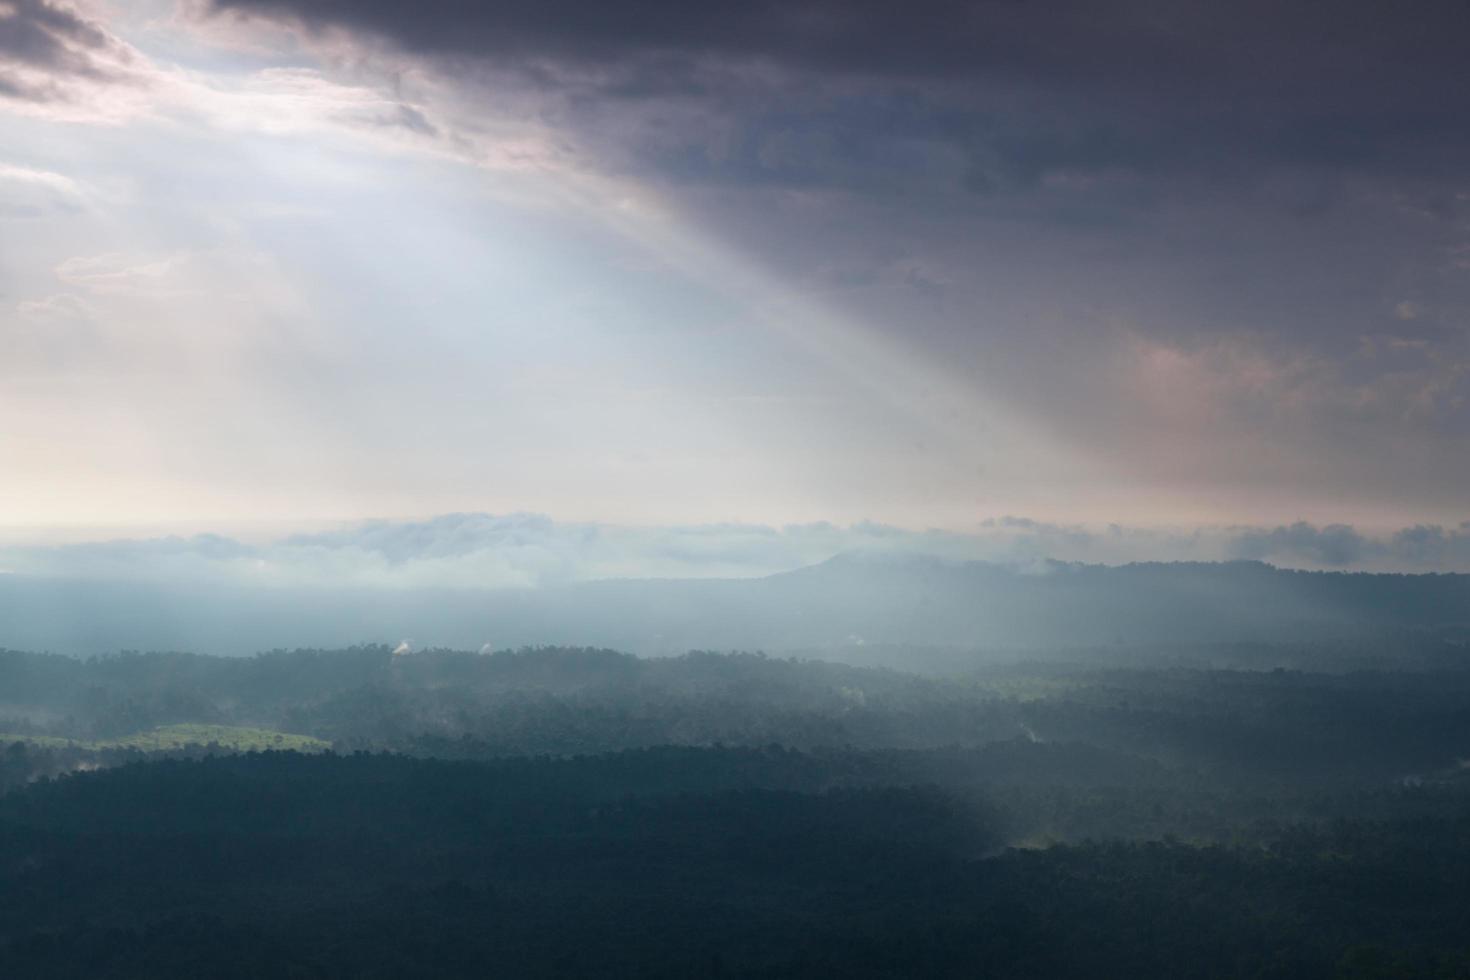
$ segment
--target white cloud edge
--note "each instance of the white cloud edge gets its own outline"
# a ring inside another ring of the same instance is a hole
[[[211,535],[0,548],[0,568],[14,574],[75,579],[292,588],[479,589],[550,586],[600,579],[758,577],[818,563],[838,554],[856,552],[992,561],[1027,568],[1049,559],[1114,564],[1138,561],[1207,561],[1251,559],[1297,568],[1415,572],[1470,571],[1470,521],[1454,527],[1421,526],[1381,535],[1362,534],[1347,525],[1172,529],[1066,526],[1013,517],[986,520],[969,532],[906,529],[866,522],[847,526],[822,523],[783,526],[724,524],[652,527],[557,522],[540,515],[456,514],[415,522],[373,521],[320,533],[295,535],[256,545]]]

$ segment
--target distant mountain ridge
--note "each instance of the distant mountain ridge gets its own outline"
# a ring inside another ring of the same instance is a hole
[[[1395,574],[1292,571],[1257,562],[1090,565],[1045,561],[1023,566],[875,554],[843,554],[816,565],[756,579],[668,579],[606,580],[540,589],[376,591],[372,590],[173,588],[134,583],[0,577],[0,646],[86,654],[126,648],[242,653],[271,648],[406,639],[417,645],[467,649],[544,644],[604,646],[644,653],[667,653],[695,649],[825,650],[876,644],[1016,650],[1117,645],[1329,642],[1389,631],[1429,631],[1470,637],[1470,574]]]

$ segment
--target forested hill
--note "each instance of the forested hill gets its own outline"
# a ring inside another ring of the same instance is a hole
[[[628,628],[618,615],[647,624],[641,637],[622,644],[635,650],[705,635],[706,645],[786,649],[872,643],[1028,649],[1114,645],[1313,642],[1411,630],[1454,637],[1470,636],[1470,574],[1414,575],[1294,571],[1256,562],[1089,565],[1048,562],[1026,568],[982,562],[954,563],[933,559],[843,555],[816,566],[757,580],[709,582],[603,582],[580,587],[566,609],[596,611],[615,628]]]
[[[607,646],[639,653],[679,653],[695,648],[806,651],[891,645],[1028,650],[1056,647],[1325,642],[1404,632],[1462,640],[1470,635],[1470,574],[1398,575],[1290,571],[1255,562],[1098,565],[1047,563],[1032,567],[843,555],[816,566],[759,579],[689,580],[613,580],[520,590],[350,590],[263,588],[201,584],[189,587],[0,576],[0,645],[84,655],[129,648],[240,654],[282,646],[333,646],[410,637],[419,645],[472,649],[544,644]]]
[[[812,786],[814,760],[779,751],[688,750],[490,763],[457,763],[383,755],[317,756],[277,753],[141,764],[33,784],[0,800],[0,975],[25,978],[487,977],[1051,978],[1164,977],[1204,980],[1462,980],[1470,966],[1470,835],[1464,814],[1296,827],[1247,844],[1194,847],[1175,841],[1107,842],[998,851],[990,809],[931,786]]]
[[[656,659],[591,648],[399,653],[385,645],[227,657],[142,652],[86,659],[0,650],[0,977],[312,977],[1144,977],[1464,980],[1470,967],[1470,668],[1316,673],[1017,662],[947,679],[814,660],[711,652]]]

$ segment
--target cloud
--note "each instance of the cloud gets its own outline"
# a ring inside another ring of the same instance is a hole
[[[154,258],[141,258],[125,253],[108,253],[100,255],[72,257],[61,262],[54,270],[57,279],[68,285],[96,293],[157,294],[160,290],[169,291],[168,283],[180,281],[179,269],[189,258],[185,255],[170,255]]]
[[[1450,529],[1440,525],[1414,525],[1380,536],[1363,534],[1350,526],[1340,524],[1317,526],[1304,522],[1267,529],[1234,529],[1229,533],[1227,551],[1230,557],[1283,563],[1315,568],[1378,568],[1401,571],[1458,571],[1470,569],[1470,520]]]
[[[1233,558],[1260,560],[1283,560],[1316,566],[1343,567],[1357,564],[1370,555],[1381,553],[1382,545],[1367,540],[1350,526],[1337,524],[1318,527],[1305,522],[1298,522],[1289,526],[1280,526],[1267,530],[1243,530],[1230,542],[1230,553]]]
[[[80,465],[102,457],[120,440],[136,446],[142,432],[159,439],[163,433],[202,424],[198,403],[185,411],[178,400],[191,391],[212,392],[203,402],[209,408],[240,374],[239,365],[264,351],[274,355],[287,341],[308,352],[316,341],[306,335],[313,325],[303,314],[305,301],[272,257],[243,246],[161,252],[130,251],[75,255],[55,265],[53,292],[36,291],[0,312],[0,377],[31,379],[0,392],[0,404],[9,414],[27,414],[33,446],[54,441],[73,413],[87,413],[88,426],[113,427],[113,432],[83,450],[74,442],[70,458]],[[95,401],[109,403],[107,412],[95,412],[85,406]],[[144,410],[151,416],[147,422],[128,421]],[[264,417],[267,410],[256,408],[250,417]],[[235,433],[246,431],[246,425],[237,419]],[[200,460],[209,453],[193,450]],[[30,290],[42,284],[25,282]]]
[[[635,56],[723,56],[865,74],[890,74],[908,77],[987,77],[999,72],[1072,78],[1085,85],[1148,86],[1168,77],[1198,87],[1222,75],[1240,75],[1235,56],[1256,45],[1256,84],[1280,81],[1302,71],[1302,66],[1282,63],[1276,56],[1290,49],[1311,58],[1308,67],[1348,75],[1359,67],[1343,56],[1349,51],[1413,52],[1441,69],[1454,60],[1457,45],[1438,31],[1464,23],[1462,7],[1446,1],[1418,5],[1415,18],[1389,16],[1373,3],[1309,4],[1289,12],[1265,0],[1252,0],[1223,7],[1071,0],[1040,9],[994,0],[921,0],[905,5],[837,0],[763,0],[737,5],[691,5],[672,0],[637,0],[611,7],[588,0],[518,0],[470,7],[452,0],[428,0],[409,9],[390,0],[215,0],[217,9],[290,17],[314,28],[341,27],[373,33],[418,52],[522,60],[555,59],[584,64],[622,63]],[[1337,29],[1331,39],[1320,37],[1319,14],[1334,12]]]
[[[19,166],[0,162],[0,217],[41,217],[49,214],[77,212],[85,206],[87,194],[82,184],[68,176],[50,171]]]
[[[1260,560],[1291,567],[1415,571],[1470,570],[1470,522],[1455,528],[1419,526],[1376,537],[1343,525],[1316,526],[1305,522],[1272,528],[1149,529],[1117,526],[1092,530],[1012,517],[987,520],[970,532],[917,531],[866,522],[847,526],[819,523],[778,527],[738,524],[647,527],[556,522],[542,515],[450,514],[423,521],[375,521],[253,545],[215,535],[0,548],[0,566],[12,572],[57,578],[292,588],[466,589],[525,588],[601,579],[755,577],[813,565],[839,554],[875,554],[1000,562],[1024,568],[1041,567],[1046,559],[1114,564],[1141,561]]]
[[[20,316],[29,320],[42,322],[89,319],[95,316],[97,312],[96,307],[83,297],[69,293],[58,293],[35,300],[28,300],[18,303],[16,309]]]
[[[240,73],[210,73],[154,60],[124,39],[114,27],[70,5],[49,0],[5,0],[0,3],[0,109],[52,121],[116,125],[143,119],[192,120],[220,130],[278,135],[307,133],[353,135],[383,148],[445,154],[465,152],[453,144],[422,108],[388,90],[392,83],[364,84],[330,80],[318,69],[265,64],[257,70]],[[28,179],[25,173],[0,164],[0,182]],[[48,180],[53,192],[73,194],[76,190]]]
[[[126,115],[136,112],[145,98],[149,74],[143,58],[96,21],[70,5],[49,0],[8,0],[0,6],[0,103],[14,110],[58,118],[102,120],[116,117],[127,105]]]
[[[13,64],[32,66],[54,72],[96,77],[108,74],[107,69],[98,63],[97,54],[111,48],[112,41],[107,33],[69,6],[44,0],[7,0],[0,8],[0,56]]]
[[[924,143],[950,147],[965,158],[959,174],[972,189],[1035,184],[1045,175],[1068,177],[1119,171],[1238,174],[1240,161],[1338,169],[1451,174],[1467,147],[1459,39],[1467,26],[1464,5],[1443,0],[1417,4],[1412,16],[1374,2],[1279,4],[1256,0],[1233,4],[1102,3],[1018,4],[1001,0],[919,0],[915,3],[762,0],[738,5],[646,0],[612,6],[583,0],[527,0],[475,5],[439,0],[409,6],[384,0],[214,0],[214,10],[230,16],[282,20],[317,38],[348,35],[425,60],[520,74],[541,89],[659,107],[695,103],[726,124],[704,127],[712,139],[695,149],[702,166],[721,160],[750,174],[787,171],[794,179],[833,174],[845,154]],[[1391,66],[1391,72],[1364,72],[1363,65]]]
[[[1470,567],[1470,520],[1454,528],[1447,529],[1437,525],[1418,525],[1400,530],[1393,535],[1390,545],[1392,552],[1417,565],[1433,568],[1461,568]]]

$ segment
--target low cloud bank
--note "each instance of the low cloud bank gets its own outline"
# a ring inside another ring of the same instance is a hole
[[[757,577],[815,564],[841,553],[935,556],[952,560],[984,560],[1024,566],[1047,559],[1108,564],[1148,561],[1253,559],[1295,568],[1420,572],[1470,570],[1470,521],[1454,527],[1420,525],[1376,536],[1346,525],[1212,528],[1181,530],[1057,525],[1018,517],[988,518],[969,532],[905,529],[867,522],[848,526],[816,523],[776,527],[746,524],[646,527],[557,522],[542,515],[453,514],[415,522],[377,521],[254,544],[216,535],[0,548],[0,573],[85,580],[296,587],[484,589],[547,586],[602,579]]]
[[[1319,527],[1304,522],[1268,529],[1239,530],[1229,542],[1228,557],[1262,560],[1293,567],[1320,568],[1363,568],[1394,571],[1470,571],[1470,520],[1448,529],[1438,525],[1417,525],[1399,530],[1383,538],[1362,534],[1349,525],[1336,524]]]

